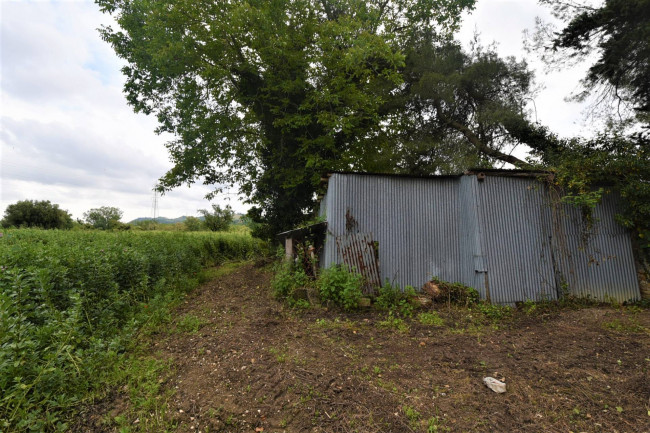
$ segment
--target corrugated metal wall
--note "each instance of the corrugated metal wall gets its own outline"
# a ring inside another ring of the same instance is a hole
[[[629,234],[623,227],[616,223],[613,217],[616,213],[617,201],[615,196],[607,195],[593,213],[593,226],[587,223],[579,209],[566,205],[559,208],[561,229],[557,231],[556,239],[557,243],[558,269],[561,277],[566,283],[566,289],[572,294],[578,296],[587,296],[606,301],[613,300],[620,302],[641,298],[634,262],[633,252]]]
[[[419,288],[433,276],[452,280],[460,271],[460,246],[457,240],[459,232],[458,180],[453,178],[436,180],[397,177],[342,174],[335,174],[330,178],[327,196],[323,202],[328,223],[328,230],[323,265],[328,266],[342,261],[337,252],[335,238],[346,233],[346,213],[356,221],[355,231],[361,233],[371,233],[379,245],[380,270],[382,282],[387,280],[402,287],[409,285]]]
[[[480,222],[483,232],[491,301],[500,304],[507,304],[529,299],[535,301],[556,299],[557,294],[554,270],[551,253],[551,233],[550,214],[545,185],[532,178],[523,178],[487,176],[485,180],[478,183],[478,195],[480,202]]]
[[[322,263],[324,267],[343,262],[336,249],[336,237],[351,232],[372,234],[372,238],[379,242],[379,262],[381,279],[403,287],[410,285],[419,288],[434,276],[449,281],[458,281],[476,288],[484,299],[488,296],[494,303],[511,303],[527,300],[555,299],[563,277],[575,295],[588,295],[601,299],[612,298],[621,301],[640,298],[636,279],[631,243],[626,231],[614,222],[615,202],[611,197],[596,209],[597,229],[590,238],[588,249],[581,245],[580,213],[565,206],[551,206],[547,187],[533,178],[490,176],[480,183],[474,175],[427,178],[414,178],[391,176],[351,174],[333,174],[329,181],[328,191],[321,204],[321,216],[327,216],[328,230]]]

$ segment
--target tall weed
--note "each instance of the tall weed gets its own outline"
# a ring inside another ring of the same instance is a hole
[[[0,431],[62,431],[68,428],[67,422],[72,411],[107,380],[113,368],[122,359],[132,337],[144,322],[166,320],[157,314],[155,307],[178,298],[197,284],[196,276],[204,266],[222,263],[227,260],[244,259],[260,253],[261,244],[250,236],[227,233],[52,231],[22,229],[5,231],[0,239]]]

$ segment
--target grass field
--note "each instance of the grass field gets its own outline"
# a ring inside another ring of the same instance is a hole
[[[260,253],[262,244],[248,235],[239,233],[219,233],[56,231],[22,229],[3,231],[0,241],[0,431],[54,431],[67,429],[70,414],[105,384],[124,376],[126,348],[145,323],[159,322],[170,306],[200,282],[204,267],[229,261],[249,258]]]

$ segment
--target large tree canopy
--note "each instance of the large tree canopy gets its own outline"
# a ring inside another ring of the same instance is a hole
[[[274,230],[287,228],[302,219],[304,210],[313,205],[315,187],[323,171],[341,169],[365,169],[359,156],[377,154],[383,122],[382,105],[402,82],[400,71],[404,64],[403,48],[426,35],[440,41],[448,39],[458,25],[461,13],[472,7],[475,0],[409,0],[376,2],[353,0],[253,0],[238,2],[223,0],[184,0],[164,1],[132,0],[97,0],[104,11],[113,14],[121,29],[103,28],[103,36],[128,64],[123,70],[127,78],[125,89],[129,103],[138,111],[157,114],[160,124],[159,132],[172,132],[177,139],[167,144],[175,166],[160,181],[164,189],[201,180],[212,185],[237,184],[254,204],[260,205],[264,217]]]
[[[58,204],[53,204],[48,200],[39,201],[29,200],[24,200],[7,206],[4,215],[4,219],[0,221],[0,225],[7,227],[39,227],[45,229],[70,229],[73,224],[71,215],[66,210],[60,209]]]
[[[392,149],[398,153],[394,166],[403,172],[425,174],[440,172],[456,173],[472,166],[490,166],[496,162],[507,163],[526,169],[530,164],[510,154],[515,146],[522,144],[539,151],[557,146],[557,140],[543,128],[529,121],[526,105],[531,101],[532,74],[524,61],[518,62],[513,58],[501,59],[493,48],[485,48],[476,43],[468,53],[456,43],[435,44],[430,41],[422,41],[409,49],[403,73],[405,84],[389,102],[396,132],[390,139],[396,146]]]

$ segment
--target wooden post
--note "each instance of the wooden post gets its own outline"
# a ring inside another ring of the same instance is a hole
[[[291,261],[293,260],[293,254],[294,256],[293,247],[293,239],[289,237],[288,237],[286,238],[285,239],[285,256],[286,260]]]

